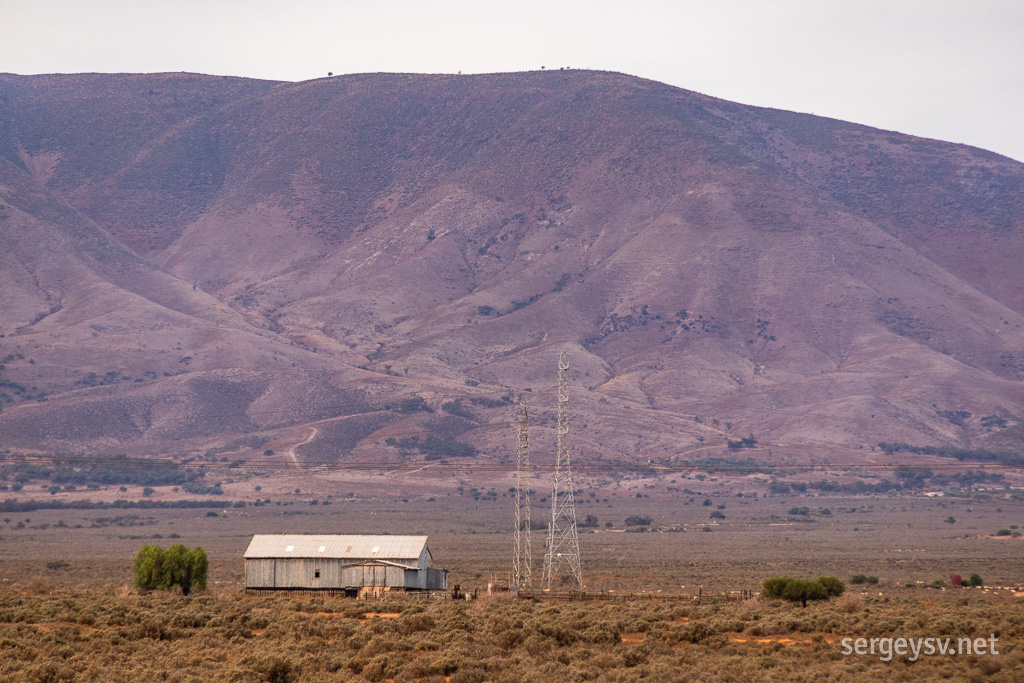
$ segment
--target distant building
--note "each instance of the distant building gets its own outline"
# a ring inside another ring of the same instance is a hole
[[[390,590],[448,590],[448,569],[433,568],[426,536],[358,535],[277,535],[255,535],[244,555],[246,590],[291,590],[344,592],[354,596],[368,592],[379,593]]]

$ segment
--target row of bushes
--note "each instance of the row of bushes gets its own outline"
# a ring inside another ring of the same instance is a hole
[[[436,460],[448,457],[475,457],[478,452],[476,448],[470,444],[464,443],[448,437],[441,437],[431,434],[423,440],[416,436],[397,439],[390,437],[385,440],[385,444],[399,449],[403,451],[416,450],[427,455],[426,460]]]
[[[988,462],[996,462],[1008,465],[1019,466],[1024,465],[1024,454],[1000,451],[992,451],[985,449],[969,449],[957,447],[923,446],[915,446],[901,442],[879,442],[877,446],[889,455],[899,452],[905,452],[954,458],[960,461],[966,460]]]
[[[131,459],[124,454],[111,457],[57,456],[54,460],[54,467],[25,463],[19,463],[3,468],[0,473],[5,478],[22,484],[34,480],[48,480],[57,485],[71,484],[76,485],[96,484],[101,485],[129,484],[146,486],[167,485],[179,485],[201,478],[204,472],[182,467],[176,463],[158,462],[142,459]]]
[[[65,510],[97,510],[120,509],[174,509],[179,508],[190,509],[236,507],[242,507],[246,505],[245,501],[173,500],[140,500],[132,501],[120,499],[110,502],[99,502],[87,500],[73,500],[69,501],[55,500],[36,500],[18,501],[11,498],[0,502],[0,512],[29,512],[46,509]]]

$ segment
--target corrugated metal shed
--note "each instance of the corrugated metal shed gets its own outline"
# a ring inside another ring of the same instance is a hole
[[[335,590],[356,591],[369,589],[378,590],[447,590],[448,570],[433,568],[426,536],[359,535],[276,535],[255,535],[244,555],[245,562],[246,588],[253,590]]]
[[[429,551],[426,547],[427,536],[359,535],[322,535],[268,534],[254,536],[244,555],[244,559],[271,558],[326,558],[358,561],[363,560],[387,560],[405,563],[417,563],[425,551],[429,562]]]

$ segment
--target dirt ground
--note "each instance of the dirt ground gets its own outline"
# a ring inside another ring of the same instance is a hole
[[[908,495],[832,496],[796,495],[768,496],[742,479],[715,479],[643,485],[596,481],[583,483],[576,497],[579,522],[592,518],[593,527],[580,527],[580,545],[586,588],[596,591],[673,593],[757,589],[764,578],[782,574],[810,577],[827,574],[846,580],[853,574],[877,575],[881,592],[979,573],[988,586],[1024,586],[1019,558],[1024,548],[1024,537],[994,536],[998,530],[1024,526],[1024,503],[999,492],[960,498]],[[477,590],[508,577],[512,550],[512,498],[504,481],[478,481],[471,475],[450,480],[447,486],[425,489],[419,479],[363,475],[360,480],[328,483],[318,479],[270,494],[254,491],[257,479],[245,483],[252,499],[242,507],[231,506],[232,495],[205,498],[225,502],[215,509],[168,509],[42,510],[0,513],[0,586],[14,586],[38,576],[63,586],[115,586],[129,583],[132,557],[143,543],[201,545],[211,558],[211,585],[240,588],[243,575],[242,555],[253,533],[382,533],[427,535],[436,565],[451,569],[451,582]],[[546,496],[533,494],[533,520],[543,520],[551,513]],[[535,575],[542,562],[545,531],[533,531]],[[633,516],[650,517],[651,525],[627,526],[626,519]],[[256,506],[251,503],[262,495],[273,502]],[[47,563],[65,563],[69,566],[47,570]],[[47,494],[33,493],[31,499],[51,500]]]

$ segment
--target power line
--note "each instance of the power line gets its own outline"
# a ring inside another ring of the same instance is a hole
[[[94,456],[58,457],[39,455],[0,456],[0,465],[50,465],[56,467],[73,467],[85,465],[111,465],[146,468],[157,467],[215,470],[239,469],[405,471],[420,471],[426,469],[445,471],[487,471],[516,473],[515,463],[489,462],[452,462],[448,459],[405,461],[372,461],[342,462],[331,460],[290,462],[250,460],[216,461],[145,458],[126,459],[118,456]],[[664,474],[692,472],[729,473],[755,473],[771,471],[794,472],[883,472],[913,470],[956,470],[964,468],[994,470],[1022,470],[1020,465],[986,461],[932,462],[914,465],[892,464],[856,465],[837,463],[796,464],[774,463],[750,464],[704,462],[691,464],[634,463],[600,459],[576,464],[575,470],[585,472],[638,473]],[[540,474],[555,471],[556,465],[534,465],[524,468],[524,472]]]

